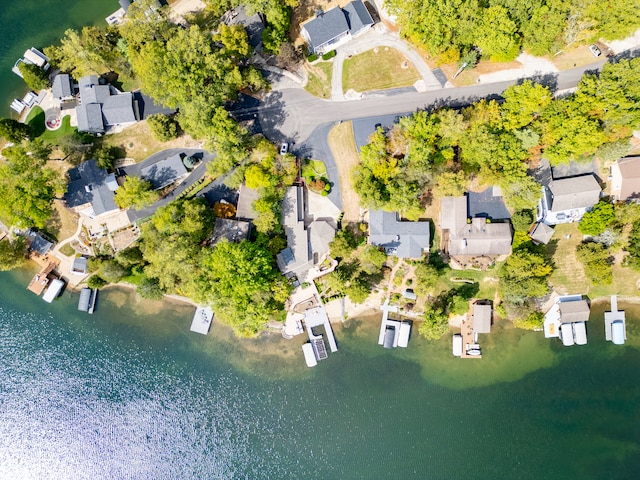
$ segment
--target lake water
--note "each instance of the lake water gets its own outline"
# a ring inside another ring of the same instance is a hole
[[[83,26],[94,24],[106,25],[104,18],[120,7],[117,0],[3,0],[0,4],[0,117],[6,117],[13,113],[9,107],[13,98],[22,98],[28,90],[22,79],[10,71],[15,61],[22,56],[25,50],[31,47],[42,48],[57,42],[67,28],[79,29]]]
[[[115,289],[101,293],[95,315],[76,312],[78,293],[66,292],[50,306],[24,289],[32,272],[0,273],[0,478],[15,479],[302,479],[442,479],[459,478],[632,479],[640,469],[640,359],[638,317],[627,307],[629,342],[620,348],[604,342],[602,306],[594,308],[589,326],[589,345],[564,349],[557,339],[545,340],[541,333],[521,332],[499,323],[484,342],[484,358],[466,361],[450,356],[450,339],[430,343],[413,336],[408,349],[386,350],[377,345],[378,322],[374,319],[353,320],[335,330],[340,350],[311,370],[304,365],[299,339],[288,341],[277,336],[242,342],[215,322],[208,337],[189,332],[193,307],[142,301],[129,291]]]

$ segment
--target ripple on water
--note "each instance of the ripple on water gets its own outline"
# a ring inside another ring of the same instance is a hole
[[[29,479],[76,479],[205,478],[209,479],[250,478],[266,478],[260,468],[260,456],[251,451],[251,436],[269,435],[269,428],[245,413],[248,408],[260,408],[260,401],[269,409],[268,399],[251,396],[243,383],[231,374],[223,374],[206,381],[175,365],[159,365],[154,362],[153,353],[140,351],[133,345],[92,344],[66,338],[74,332],[51,328],[56,324],[47,316],[27,315],[0,308],[0,425],[0,478]]]

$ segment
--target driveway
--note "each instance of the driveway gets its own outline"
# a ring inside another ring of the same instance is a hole
[[[182,192],[199,180],[206,174],[206,164],[215,156],[211,153],[202,149],[181,148],[179,149],[167,149],[152,155],[143,161],[137,164],[124,167],[119,167],[128,175],[139,175],[142,168],[150,166],[171,156],[182,153],[192,156],[202,155],[201,161],[197,167],[190,173],[180,185],[164,197],[150,206],[140,210],[129,209],[127,212],[130,220],[132,223],[150,216],[154,214],[158,208],[166,205],[180,196]]]

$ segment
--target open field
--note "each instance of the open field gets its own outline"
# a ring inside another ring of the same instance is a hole
[[[330,98],[331,94],[331,86],[333,63],[320,61],[313,65],[307,64],[305,68],[308,70],[308,81],[305,90],[315,96],[322,98]]]
[[[351,89],[360,92],[379,90],[411,86],[421,78],[417,70],[407,58],[397,50],[387,47],[378,47],[344,60],[343,71],[343,90],[347,91]]]
[[[359,158],[353,133],[352,121],[340,123],[330,131],[328,137],[328,142],[337,165],[340,182],[344,213],[343,224],[360,222],[360,216],[359,197],[353,189],[351,179],[351,171],[359,162]]]

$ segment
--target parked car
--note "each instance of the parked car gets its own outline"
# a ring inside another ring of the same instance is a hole
[[[287,142],[283,142],[281,145],[280,150],[280,155],[284,155],[288,152],[288,148],[289,146]]]
[[[597,45],[593,44],[588,47],[590,51],[594,56],[594,57],[598,57],[602,55],[602,53],[600,49]]]

